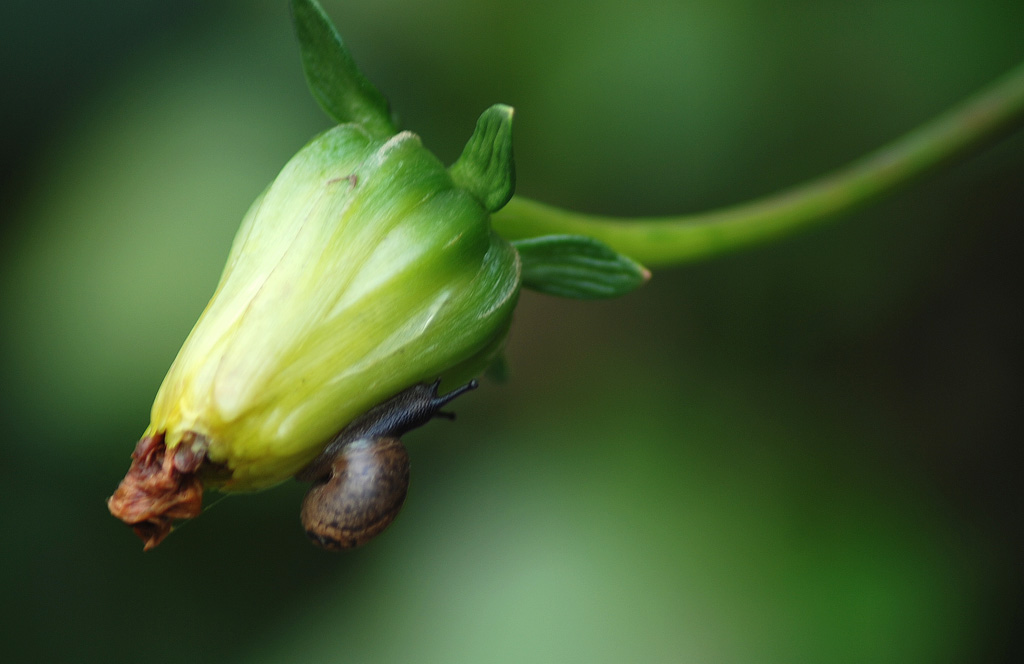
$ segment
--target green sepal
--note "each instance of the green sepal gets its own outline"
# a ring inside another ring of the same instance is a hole
[[[620,296],[635,290],[649,280],[650,272],[636,262],[618,253],[600,241],[586,236],[566,235],[550,235],[511,242],[519,253],[521,259],[523,287],[550,295],[576,299],[602,299]]]
[[[513,195],[515,184],[515,173],[512,146],[512,129],[513,107],[495,103],[480,116],[473,134],[467,143],[460,157],[449,169],[450,175],[457,185],[468,191],[483,204],[488,211],[495,212],[504,206]]]
[[[300,46],[302,63],[308,86],[315,99],[328,116],[340,124],[358,123],[377,136],[390,136],[397,132],[391,120],[387,101],[359,70],[337,31],[316,0],[291,0],[291,9],[296,33]]]

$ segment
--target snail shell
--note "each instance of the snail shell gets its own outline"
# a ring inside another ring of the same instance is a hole
[[[354,548],[362,545],[384,530],[394,519],[404,503],[409,483],[409,457],[400,440],[392,437],[365,437],[348,442],[334,454],[328,473],[315,482],[304,499],[301,512],[302,523],[309,538],[323,548],[334,551]]]

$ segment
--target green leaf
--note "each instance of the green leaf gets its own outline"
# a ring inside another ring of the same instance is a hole
[[[491,212],[497,211],[506,204],[513,195],[515,184],[515,173],[512,146],[512,128],[513,108],[496,103],[480,116],[473,134],[467,143],[461,156],[449,169],[451,176],[458,186],[470,192]]]
[[[387,101],[358,69],[350,53],[330,20],[315,0],[291,0],[291,8],[296,33],[300,46],[303,67],[310,91],[327,115],[339,123],[358,123],[377,136],[390,136],[397,132],[391,120]]]
[[[600,241],[585,236],[567,235],[550,235],[511,242],[521,256],[523,286],[546,294],[576,299],[597,299],[617,297],[630,292],[644,284],[650,277],[649,271],[634,261],[618,253]]]

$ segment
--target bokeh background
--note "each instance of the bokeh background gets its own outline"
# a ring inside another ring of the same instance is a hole
[[[437,422],[408,436],[414,479],[404,513],[387,533],[357,553],[331,556],[307,544],[297,521],[302,485],[223,500],[145,556],[129,530],[107,514],[104,502],[123,474],[163,374],[212,291],[236,227],[251,200],[309,137],[329,125],[305,90],[285,1],[7,1],[0,5],[1,140],[0,347],[2,390],[0,624],[5,661],[200,662],[1020,662],[1022,353],[1021,258],[1024,211],[1024,137],[1021,133],[868,209],[805,235],[706,263],[657,272],[648,287],[617,302],[580,303],[524,294],[510,340],[511,382],[490,385],[459,401],[457,423]],[[764,194],[834,168],[927,119],[1024,60],[1024,4],[994,0],[863,0],[859,2],[607,0],[381,0],[359,3],[324,2],[363,67],[401,116],[447,162],[456,158],[480,111],[496,101],[517,106],[518,192],[548,202],[600,213],[659,214],[707,209]]]

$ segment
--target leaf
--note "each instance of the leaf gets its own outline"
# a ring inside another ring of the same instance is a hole
[[[458,186],[468,191],[475,197],[491,212],[497,211],[505,205],[513,195],[515,184],[515,173],[512,146],[512,128],[513,108],[496,103],[481,114],[474,131],[459,158],[449,169],[452,178]]]
[[[397,132],[391,120],[387,101],[358,69],[351,55],[334,26],[316,0],[292,0],[291,9],[296,33],[300,46],[303,67],[309,89],[320,106],[329,116],[340,124],[355,123],[362,125],[370,132],[382,136],[390,136]]]
[[[575,299],[599,299],[617,297],[631,292],[649,280],[650,272],[634,261],[618,253],[600,241],[585,236],[567,235],[552,235],[513,241],[513,245],[519,252],[522,264],[522,282],[524,287],[546,294]]]

